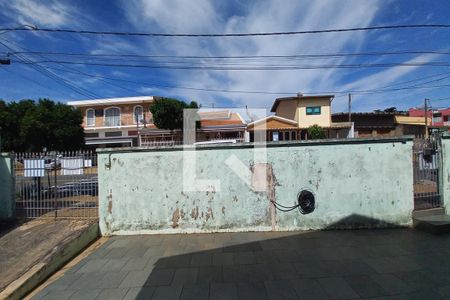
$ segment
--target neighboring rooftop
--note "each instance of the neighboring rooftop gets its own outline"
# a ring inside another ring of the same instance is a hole
[[[273,104],[272,109],[271,107],[271,112],[275,112],[277,108],[277,107],[281,101],[285,101],[303,99],[321,99],[328,98],[332,100],[334,97],[334,95],[321,95],[307,96],[299,94],[299,95],[291,97],[289,97],[277,98]]]
[[[123,104],[128,104],[148,102],[152,102],[158,97],[152,96],[138,96],[136,97],[129,97],[111,98],[107,98],[87,100],[84,100],[70,101],[66,104],[77,107],[89,106],[100,105]]]
[[[395,115],[393,116],[399,115],[408,116],[408,112],[402,111],[387,112],[383,111],[374,111],[372,112],[352,112],[351,115],[354,116],[376,116]],[[348,112],[338,112],[340,113],[335,113],[331,115],[333,116],[348,116]]]
[[[231,126],[235,125],[240,126],[245,126],[246,122],[240,115],[239,113],[233,112],[229,110],[221,110],[219,111],[200,111],[199,114],[201,121],[202,127],[214,127]]]

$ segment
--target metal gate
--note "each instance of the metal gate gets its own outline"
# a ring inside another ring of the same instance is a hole
[[[440,192],[440,181],[439,181],[441,169],[441,141],[439,135],[433,135],[428,138],[414,138],[413,149],[414,191],[414,208],[417,210],[427,209],[441,207],[442,203]]]
[[[87,151],[77,151],[75,152],[53,152],[31,153],[18,153],[14,154],[16,206],[16,216],[24,218],[98,218],[98,190],[97,157],[95,152]]]

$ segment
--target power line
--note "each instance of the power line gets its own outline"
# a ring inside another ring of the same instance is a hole
[[[383,93],[395,91],[417,89],[423,89],[445,87],[450,86],[450,84],[429,86],[423,86],[426,84],[444,80],[450,78],[450,74],[446,76],[433,80],[404,87],[394,88],[388,89],[391,85],[384,86],[378,89],[358,90],[334,91],[328,91],[312,93],[305,92],[304,95],[331,94],[345,94],[349,93],[362,94],[366,94]],[[284,95],[292,95],[297,93],[295,92],[278,92],[256,91],[229,90],[223,89],[210,89],[190,87],[186,87],[170,85],[150,84],[153,87],[159,87],[177,89],[182,89],[204,91],[215,92],[232,93],[255,94]],[[149,82],[136,81],[121,79],[98,75],[95,75],[79,71],[71,68],[72,71],[67,71],[69,72],[90,77],[101,78],[105,80],[119,81],[139,85],[149,85]],[[435,74],[435,75],[419,78],[403,82],[403,83],[410,83],[414,81],[420,81],[443,74]],[[56,68],[52,68],[61,71],[66,71]]]
[[[31,31],[59,33],[74,33],[78,34],[101,35],[135,36],[150,37],[237,37],[260,36],[270,36],[293,35],[312,34],[331,33],[380,30],[393,29],[423,29],[450,28],[450,24],[409,24],[407,25],[386,25],[378,26],[360,27],[348,28],[328,29],[314,30],[292,31],[268,32],[238,33],[201,33],[197,34],[183,33],[161,33],[129,32],[107,31],[82,30],[70,29],[38,28],[35,26],[31,28],[0,28],[0,31]]]
[[[139,85],[143,85],[160,88],[180,89],[187,90],[205,91],[212,92],[236,93],[249,94],[259,94],[280,95],[291,95],[297,92],[276,92],[254,91],[233,90],[221,89],[213,89],[190,87],[173,85],[149,84],[148,82],[136,81],[115,78],[98,75],[95,75],[79,71],[66,71],[67,72],[83,75],[90,77],[97,78],[101,78],[107,80],[117,81]],[[62,71],[65,71],[61,69],[52,67],[47,67],[49,68]]]
[[[450,51],[441,50],[435,51],[421,51],[406,50],[402,51],[372,52],[348,53],[332,53],[310,54],[277,55],[249,55],[227,56],[200,56],[170,55],[151,55],[129,54],[84,53],[80,52],[63,52],[41,51],[22,51],[10,52],[9,54],[45,55],[66,56],[98,57],[116,57],[139,58],[152,58],[156,59],[161,58],[170,58],[193,59],[250,59],[261,58],[265,59],[284,58],[290,59],[299,58],[331,58],[338,57],[361,56],[373,56],[396,55],[419,55],[423,54],[442,55],[450,55]]]
[[[289,70],[304,70],[327,69],[345,69],[368,68],[378,68],[401,67],[420,67],[424,66],[441,67],[450,67],[450,62],[446,61],[438,62],[418,62],[396,63],[372,63],[350,64],[334,64],[300,65],[270,65],[250,66],[246,65],[236,66],[225,66],[203,65],[178,65],[174,64],[170,65],[166,64],[129,64],[105,63],[87,62],[75,61],[53,60],[44,60],[42,61],[34,61],[33,63],[39,64],[52,63],[62,64],[81,65],[112,67],[140,68],[157,69],[197,70],[235,71],[266,71]]]
[[[76,86],[72,84],[67,80],[50,71],[44,67],[37,64],[33,61],[29,59],[24,56],[19,55],[15,55],[19,61],[21,63],[25,64],[41,74],[68,88],[85,97],[92,98],[100,98],[100,96],[94,93],[84,89]],[[2,42],[0,42],[1,45],[10,50],[14,51],[15,50]],[[6,39],[0,38],[1,39],[7,41]]]
[[[432,99],[433,101],[438,102],[448,100],[450,100],[450,97],[443,97],[445,98]]]

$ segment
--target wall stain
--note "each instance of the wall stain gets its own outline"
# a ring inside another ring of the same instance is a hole
[[[105,226],[106,224],[107,232],[110,233],[111,231],[111,226],[106,217],[104,219]]]
[[[190,214],[193,219],[197,220],[199,215],[199,210],[197,205],[196,207],[192,209],[191,214]]]
[[[225,214],[225,208],[226,207],[222,206],[222,212],[224,216]]]
[[[111,215],[113,206],[112,201],[112,190],[110,190],[108,196],[107,195],[108,203],[108,213],[110,213]]]
[[[178,223],[180,219],[180,212],[178,208],[174,211],[172,218],[172,228],[176,228],[180,225]]]
[[[276,193],[275,188],[278,184],[279,185],[273,172],[273,169],[271,164],[266,164],[267,170],[266,172],[267,176],[266,182],[267,184],[268,197],[270,202],[270,211],[271,223],[272,231],[276,231],[276,210],[274,204],[276,200]]]
[[[234,202],[238,202],[238,198],[235,194],[235,196],[233,196],[233,200]]]
[[[205,215],[206,221],[207,221],[211,218],[213,221],[214,217],[213,212],[211,207],[209,207],[206,214]]]
[[[109,200],[108,203],[108,213],[112,213],[112,209],[113,205],[111,200]]]

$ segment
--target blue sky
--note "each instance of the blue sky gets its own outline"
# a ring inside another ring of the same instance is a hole
[[[65,102],[70,100],[87,99],[85,90],[103,98],[128,96],[151,95],[176,97],[186,100],[196,100],[205,107],[242,107],[246,105],[256,108],[270,107],[277,95],[216,92],[174,88],[179,87],[246,91],[319,93],[351,90],[358,91],[417,87],[421,89],[404,89],[380,93],[354,93],[353,111],[368,111],[394,106],[401,109],[422,105],[424,98],[430,98],[432,106],[439,107],[450,106],[450,91],[450,67],[435,66],[371,68],[257,71],[151,69],[76,65],[40,64],[73,86],[84,89],[81,94],[43,75],[27,65],[19,63],[12,55],[12,65],[0,67],[0,98],[7,100],[34,99],[45,97]],[[91,30],[177,33],[215,33],[285,31],[409,24],[449,24],[450,6],[449,1],[325,0],[284,1],[274,0],[252,1],[235,0],[227,1],[140,0],[132,1],[39,1],[15,0],[0,2],[0,27],[15,27],[25,24],[32,24],[42,28],[66,28]],[[277,55],[403,51],[450,51],[450,29],[407,29],[291,36],[259,37],[191,38],[97,36],[73,34],[30,32],[12,32],[0,33],[0,42],[17,51],[69,52],[99,54],[179,55],[208,56]],[[403,54],[386,56],[338,57],[316,60],[300,60],[300,64],[333,64],[436,62],[450,62],[450,55]],[[47,55],[21,54],[31,61],[60,60],[87,61],[87,58]],[[337,94],[333,104],[333,112],[346,111],[347,95]],[[114,63],[152,64],[152,59],[135,61],[131,59],[114,58]],[[0,44],[0,57],[10,50]],[[262,63],[281,63],[265,59]],[[113,81],[102,77],[118,79]]]

